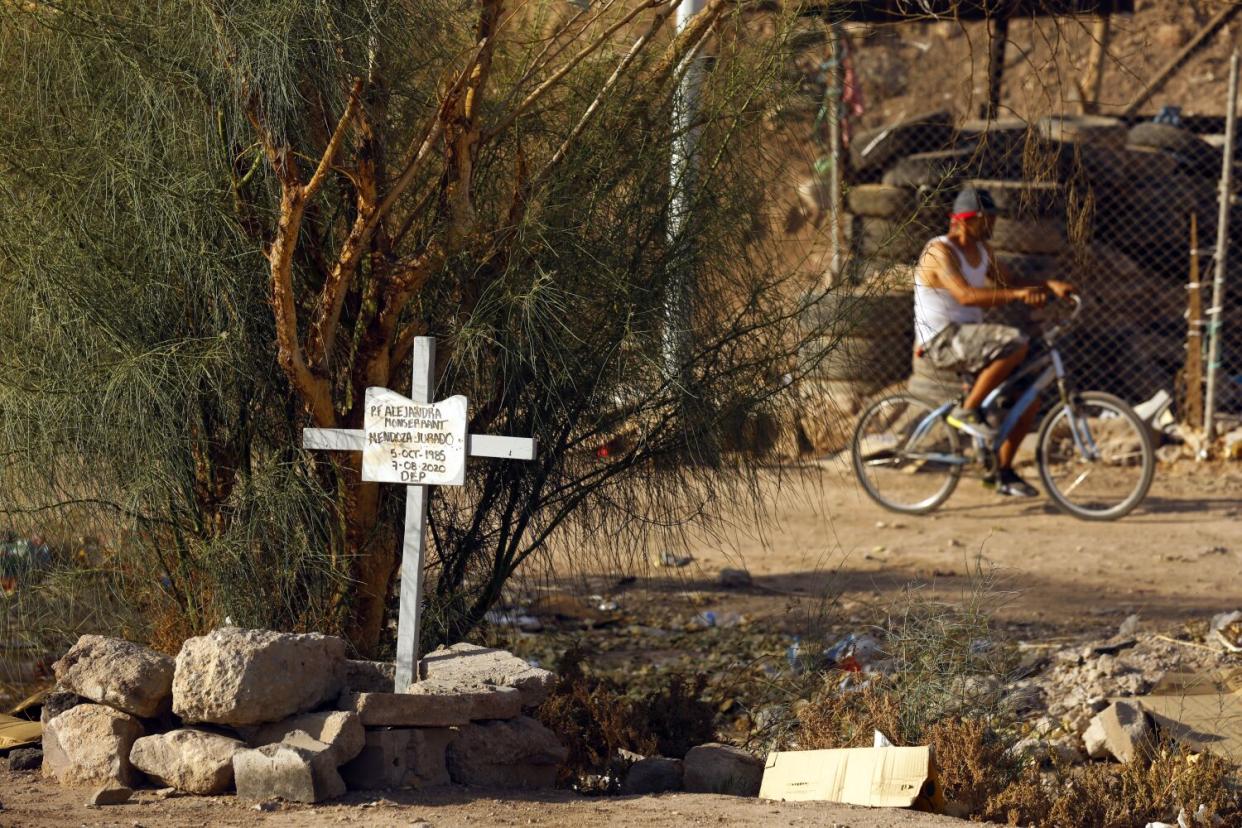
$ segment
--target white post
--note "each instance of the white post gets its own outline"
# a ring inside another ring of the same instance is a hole
[[[831,66],[829,74],[829,98],[832,107],[828,117],[829,145],[832,166],[829,191],[831,231],[831,259],[830,270],[834,284],[840,279],[845,257],[842,221],[842,209],[843,183],[842,166],[844,157],[841,125],[844,91],[843,41],[840,23],[834,21],[828,24],[831,56]]]
[[[395,692],[404,692],[416,678],[418,650],[421,621],[428,488],[421,485],[407,486],[402,554],[395,678]],[[429,404],[433,401],[435,342],[433,337],[416,337],[413,343],[411,401],[422,404]]]
[[[1212,303],[1207,313],[1209,337],[1208,358],[1204,412],[1205,452],[1215,435],[1215,424],[1214,420],[1217,376],[1220,363],[1220,331],[1224,300],[1224,291],[1228,246],[1229,215],[1232,201],[1232,171],[1236,133],[1237,101],[1239,74],[1239,52],[1235,50],[1231,58],[1228,92],[1225,146],[1223,156],[1223,165],[1219,188],[1219,213],[1215,257],[1215,268]]]
[[[683,232],[688,222],[691,194],[696,183],[694,175],[694,157],[697,141],[697,128],[691,127],[697,112],[704,69],[703,59],[696,50],[687,56],[686,63],[681,66],[682,76],[673,100],[673,130],[670,173],[671,195],[668,236],[671,242]],[[665,306],[664,356],[668,378],[680,377],[687,358],[687,337],[692,315],[693,271],[691,266],[673,276]],[[702,10],[706,0],[680,0],[675,17],[677,35],[684,31],[695,14]]]

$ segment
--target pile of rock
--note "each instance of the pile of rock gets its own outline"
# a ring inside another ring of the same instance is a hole
[[[648,757],[622,751],[620,759],[629,766],[625,769],[620,793],[627,795],[641,795],[680,791],[752,797],[758,796],[765,764],[753,755],[737,747],[716,743],[707,743],[690,749],[683,760],[658,756]]]
[[[429,654],[420,665],[421,680],[405,693],[393,693],[393,666],[345,659],[345,641],[331,636],[223,628],[185,642],[176,660],[122,640],[86,635],[54,666],[58,686],[43,708],[43,772],[67,785],[101,786],[92,802],[124,801],[131,789],[146,782],[192,794],[222,794],[232,789],[245,798],[316,802],[340,796],[348,789],[376,789],[460,784],[515,788],[550,787],[567,753],[551,732],[522,712],[540,704],[556,678],[506,652],[463,644]]]

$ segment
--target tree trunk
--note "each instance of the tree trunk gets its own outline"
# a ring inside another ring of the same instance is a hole
[[[384,625],[386,604],[392,576],[397,562],[395,532],[380,523],[380,485],[361,481],[361,456],[356,454],[349,461],[345,471],[344,498],[345,540],[353,591],[349,601],[347,637],[363,657],[373,658],[377,655]]]

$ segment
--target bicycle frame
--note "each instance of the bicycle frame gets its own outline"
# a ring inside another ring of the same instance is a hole
[[[1095,459],[1098,452],[1090,433],[1080,427],[1070,402],[1070,395],[1063,361],[1055,346],[1049,345],[1047,353],[1022,367],[986,396],[981,407],[985,412],[993,409],[1003,395],[1032,375],[1039,372],[1007,414],[997,432],[991,451],[996,452],[1013,431],[1026,411],[1047,388],[1054,384],[1058,385],[1062,401],[1066,403],[1075,445],[1084,457]],[[907,450],[921,441],[940,418],[944,418],[955,405],[955,401],[950,401],[936,408],[920,421],[903,448]],[[947,455],[928,455],[928,459],[954,464],[966,464],[967,458]]]

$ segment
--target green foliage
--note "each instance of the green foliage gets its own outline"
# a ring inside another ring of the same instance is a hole
[[[5,5],[0,12],[0,333],[0,449],[5,455],[0,512],[52,535],[104,535],[116,549],[131,599],[170,640],[220,623],[332,630],[346,627],[370,544],[395,552],[402,505],[398,486],[381,488],[377,519],[361,540],[346,530],[363,488],[347,462],[299,450],[306,403],[278,365],[267,250],[278,229],[282,163],[308,179],[358,78],[369,137],[352,128],[319,196],[309,204],[293,262],[293,302],[303,340],[358,209],[358,171],[373,163],[382,195],[412,156],[475,45],[478,12],[434,2],[85,0],[81,2]],[[610,537],[621,557],[651,542],[674,543],[689,519],[705,522],[753,497],[754,468],[721,461],[729,429],[761,417],[789,423],[786,375],[797,375],[798,313],[812,298],[765,233],[766,125],[791,92],[783,70],[790,21],[777,16],[770,36],[745,36],[741,6],[720,17],[696,123],[695,181],[686,221],[671,236],[669,171],[675,73],[659,74],[668,46],[649,48],[608,86],[642,19],[581,60],[541,102],[510,121],[514,106],[600,32],[603,23],[539,34],[568,13],[550,1],[525,8],[501,27],[477,118],[481,129],[468,183],[473,223],[465,233],[450,220],[460,167],[447,143],[394,204],[347,289],[325,372],[339,424],[358,428],[363,388],[380,381],[403,392],[410,373],[399,342],[368,364],[382,296],[405,267],[440,244],[451,252],[398,312],[401,333],[434,332],[442,355],[437,397],[459,392],[471,399],[471,431],[535,435],[541,448],[536,463],[475,463],[461,490],[437,489],[430,500],[433,552],[425,644],[464,636],[497,598],[506,579],[555,534],[570,543]],[[634,437],[629,450],[601,462],[593,449],[623,431]],[[664,350],[671,338],[689,343],[671,371]],[[691,309],[670,326],[666,312],[685,292]]]

